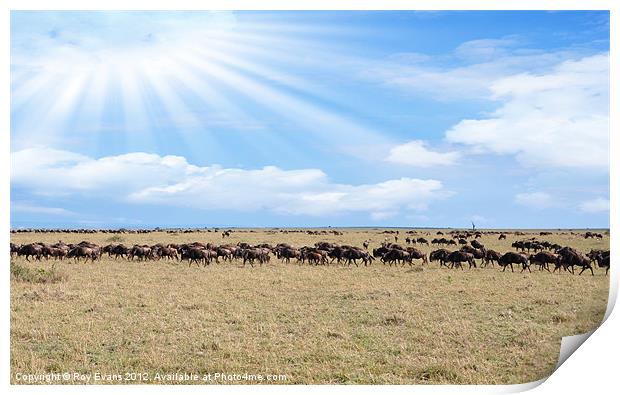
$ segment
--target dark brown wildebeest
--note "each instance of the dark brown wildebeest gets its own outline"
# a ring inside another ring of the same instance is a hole
[[[89,259],[93,261],[99,257],[99,251],[96,249],[88,247],[76,246],[70,250],[67,254],[67,258],[74,258],[75,261],[79,261],[80,258],[85,258],[85,264]]]
[[[26,260],[29,261],[29,257],[34,256],[36,260],[41,260],[43,248],[41,245],[32,243],[31,244],[27,244],[20,247],[18,251],[18,255],[23,256],[25,256]]]
[[[589,269],[594,276],[593,269],[591,263],[589,259],[573,249],[569,249],[568,247],[564,247],[558,251],[559,257],[555,267],[554,272],[560,267],[574,274],[574,266],[578,266],[583,267],[579,274],[580,276],[585,270]]]
[[[499,235],[498,240],[504,240],[506,239],[506,235],[502,233],[502,234]]]
[[[326,242],[316,242],[315,245],[315,247],[322,250],[326,250],[328,251],[332,249],[337,247],[338,245],[334,243]],[[370,241],[368,240],[367,240],[368,242]]]
[[[127,257],[130,251],[130,249],[122,244],[119,244],[113,248],[111,252],[115,257],[117,260],[119,256],[125,258]]]
[[[447,266],[446,261],[447,257],[450,253],[451,252],[445,249],[439,249],[434,251],[433,251],[429,254],[429,258],[430,262],[432,262],[438,260],[440,263],[440,267],[443,266],[449,267]]]
[[[484,247],[483,243],[482,245],[478,240],[472,240],[471,243],[472,247],[476,248],[477,249],[483,249]]]
[[[499,266],[503,267],[503,272],[509,264],[513,273],[514,271],[513,264],[517,264],[522,266],[522,272],[527,268],[531,272],[529,265],[528,259],[524,256],[518,253],[512,252],[507,252],[500,257],[498,261]]]
[[[343,253],[343,258],[347,260],[347,264],[349,265],[353,263],[358,266],[357,260],[360,259],[363,261],[365,266],[371,264],[374,259],[368,252],[355,248],[347,248]]]
[[[462,251],[453,251],[446,257],[446,261],[451,263],[450,268],[455,268],[453,267],[460,266],[463,270],[462,262],[469,262],[469,268],[476,267],[476,263],[472,254]]]
[[[605,268],[606,270],[605,274],[608,275],[610,264],[610,250],[603,251],[605,250],[591,250],[587,255],[591,260],[596,261],[600,268]]]
[[[221,257],[225,261],[227,260],[232,261],[232,259],[233,255],[231,250],[227,248],[219,247],[218,247],[215,252],[216,252],[216,263],[220,263],[219,262],[218,258]]]
[[[337,263],[341,263],[345,249],[339,246],[337,246],[328,252],[328,257],[331,258],[330,264],[331,263],[333,263],[336,259]]]
[[[428,240],[422,237],[418,238],[416,239],[418,240],[416,240],[418,244],[426,244],[428,247],[429,243]]]
[[[529,260],[532,265],[538,265],[540,271],[545,270],[549,271],[549,264],[557,264],[558,257],[551,253],[546,251],[542,251],[530,256]]]
[[[381,258],[391,249],[385,246],[381,246],[381,247],[374,249],[373,249],[372,253],[373,257],[377,258]]]
[[[458,243],[461,245],[467,245],[468,243],[466,239],[460,238],[459,237]]]
[[[243,255],[243,266],[245,266],[246,262],[250,264],[250,266],[254,267],[254,261],[257,260],[262,267],[262,264],[267,262],[268,258],[268,252],[266,249],[258,248],[252,248],[244,250]]]
[[[49,247],[49,256],[53,256],[55,260],[59,260],[57,259],[63,260],[68,254],[69,250],[64,248],[53,247]]]
[[[365,250],[369,250],[368,249],[370,243],[370,240],[366,240],[363,242],[363,246]]]
[[[198,267],[199,262],[203,261],[205,257],[202,252],[206,249],[197,247],[193,247],[190,245],[181,245],[179,250],[180,254],[180,261],[187,260],[190,268],[192,263],[196,263]]]
[[[176,249],[171,247],[163,247],[159,249],[159,254],[160,258],[165,258],[168,260],[178,260],[178,254]]]
[[[481,249],[477,249],[467,245],[461,247],[460,251],[468,253],[472,255],[475,259],[479,259],[483,262],[486,253],[486,249],[484,247]]]
[[[315,264],[313,265],[317,265],[320,263],[324,263],[323,256],[323,255],[318,252],[313,251],[309,251],[304,254],[304,258],[308,260],[308,264],[310,265]]]
[[[13,243],[11,241],[10,246],[10,256],[13,257],[18,255],[19,251],[19,250],[21,246]]]
[[[299,259],[301,254],[299,250],[292,248],[282,248],[280,251],[279,255],[280,259],[284,262],[285,260],[288,264],[289,263],[291,258],[295,258]]]
[[[136,257],[140,260],[145,260],[153,257],[151,248],[149,246],[145,245],[139,246],[141,245],[134,245],[130,250],[128,254],[128,259],[133,260],[135,256]]]
[[[391,267],[394,264],[401,263],[403,264],[410,259],[410,254],[406,251],[398,249],[391,249],[383,255],[381,259],[384,264],[388,263]]]
[[[483,265],[481,265],[481,267],[485,267],[490,263],[494,267],[494,263],[498,262],[501,255],[497,252],[493,250],[486,250],[483,260]]]
[[[102,253],[107,253],[109,258],[110,256],[111,258],[113,249],[118,245],[114,244],[108,244],[102,248]]]
[[[210,264],[213,259],[217,260],[217,252],[210,249],[199,249],[197,253],[197,254],[200,258],[198,260],[203,262],[203,267],[205,267]]]
[[[408,246],[407,251],[409,254],[409,262],[411,266],[413,260],[421,259],[422,260],[422,264],[427,263],[428,265],[428,259],[426,254],[417,249],[413,247],[409,247]]]

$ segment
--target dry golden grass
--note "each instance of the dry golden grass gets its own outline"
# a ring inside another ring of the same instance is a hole
[[[595,276],[538,272],[519,274],[492,268],[465,270],[439,269],[437,264],[411,267],[387,267],[376,261],[371,267],[314,267],[284,264],[274,259],[264,267],[241,267],[240,263],[223,263],[197,268],[163,262],[129,262],[105,257],[99,262],[84,264],[57,263],[65,279],[57,283],[33,283],[11,280],[11,382],[16,383],[15,373],[78,372],[89,374],[147,373],[151,383],[156,373],[284,374],[288,383],[381,383],[406,384],[431,383],[521,383],[541,379],[552,372],[558,357],[561,337],[590,331],[600,323],[605,312],[609,282],[603,270],[595,269]],[[300,246],[326,240],[359,245],[366,239],[372,239],[371,249],[386,237],[371,229],[353,229],[340,236],[316,236],[297,233],[235,232],[225,242],[288,242]],[[220,233],[156,234],[121,235],[125,244],[141,243],[201,241],[223,242]],[[111,234],[81,234],[33,233],[12,235],[12,242],[54,241],[78,242],[84,239],[105,245]],[[570,245],[584,251],[594,248],[609,248],[609,237],[600,242],[558,232],[538,239]],[[508,252],[515,235],[503,241],[489,235],[480,240],[489,248]],[[51,268],[51,262],[25,263],[21,257],[16,261],[31,268]]]

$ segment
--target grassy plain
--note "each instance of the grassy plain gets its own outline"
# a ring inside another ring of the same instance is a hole
[[[422,383],[503,384],[530,382],[550,375],[557,361],[561,337],[587,332],[599,326],[606,308],[609,282],[602,269],[595,268],[595,275],[502,272],[496,267],[460,271],[438,268],[438,264],[391,267],[375,262],[371,267],[313,266],[281,263],[273,258],[265,267],[242,267],[240,262],[213,264],[205,268],[167,263],[116,261],[106,256],[99,262],[85,264],[55,263],[63,281],[36,283],[11,279],[11,383],[18,383],[16,373],[80,372],[86,374],[148,373],[148,379],[134,383],[189,383],[178,379],[154,381],[155,374],[185,373],[268,374],[286,375],[286,383],[418,384]],[[343,236],[271,233],[261,230],[234,231],[224,242],[287,242],[299,246],[327,241],[357,245],[370,238],[373,249],[385,238],[380,229],[343,229]],[[497,241],[497,235],[485,235],[480,241],[488,247],[505,253],[513,241],[533,236],[586,251],[592,248],[609,248],[608,234],[599,242],[566,232],[537,237],[537,232],[527,236],[509,235],[507,240]],[[121,234],[123,244],[201,241],[223,243],[220,233],[178,233]],[[105,245],[111,234],[26,233],[10,235],[13,243],[87,240]],[[31,269],[50,268],[53,261],[27,263],[20,257],[14,261]],[[418,230],[418,237],[434,238],[436,231]],[[243,380],[219,381],[215,383],[257,383]],[[400,230],[399,243],[404,244],[404,230]],[[92,375],[89,383],[118,383],[114,381],[95,382]]]

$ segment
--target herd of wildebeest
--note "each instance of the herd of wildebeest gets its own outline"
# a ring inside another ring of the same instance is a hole
[[[286,263],[296,262],[300,264],[318,265],[341,264],[358,266],[362,262],[366,267],[378,259],[385,265],[413,265],[418,259],[423,264],[438,262],[440,267],[463,269],[464,264],[472,268],[498,265],[504,272],[508,266],[514,273],[514,266],[521,267],[521,272],[529,270],[532,265],[541,270],[566,271],[574,274],[577,267],[580,275],[588,269],[594,276],[593,265],[604,269],[607,276],[610,265],[610,250],[593,249],[585,255],[571,247],[539,240],[535,237],[515,241],[511,244],[515,251],[501,253],[485,247],[478,239],[483,236],[481,232],[465,231],[451,231],[449,237],[434,238],[430,241],[423,237],[415,237],[415,231],[406,232],[405,245],[398,244],[399,231],[383,231],[386,236],[380,246],[370,249],[370,240],[364,241],[361,247],[321,241],[311,246],[295,247],[287,243],[250,245],[244,242],[220,244],[198,242],[179,244],[174,243],[149,245],[106,244],[102,246],[86,241],[75,244],[67,244],[61,241],[51,244],[38,242],[19,245],[10,243],[11,257],[21,256],[28,260],[54,259],[58,260],[71,259],[75,261],[97,261],[105,254],[116,259],[123,258],[131,261],[162,260],[207,266],[213,262],[237,260],[245,265],[265,264],[270,262],[272,256]],[[427,254],[414,246],[421,245],[440,247]],[[586,232],[582,237],[603,239],[600,233]],[[231,230],[222,231],[222,238],[230,237]],[[500,233],[499,240],[506,239],[506,234]],[[540,236],[550,235],[550,232],[540,232]],[[525,236],[523,232],[515,232],[516,235]],[[436,235],[445,235],[439,230]]]

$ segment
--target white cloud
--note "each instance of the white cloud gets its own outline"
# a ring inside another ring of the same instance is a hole
[[[609,211],[610,207],[610,201],[605,198],[597,198],[583,202],[579,205],[579,209],[584,212],[589,213],[595,213]]]
[[[65,151],[42,148],[34,148],[11,153],[11,181],[13,185],[28,189],[37,194],[57,195],[68,194],[90,194],[141,203],[181,206],[211,210],[229,210],[249,212],[265,210],[282,214],[305,215],[324,215],[357,212],[370,214],[375,219],[380,219],[389,213],[425,210],[432,201],[450,196],[440,181],[429,179],[400,178],[372,184],[353,185],[332,183],[325,173],[318,169],[285,170],[271,166],[251,170],[213,166],[200,167],[189,164],[185,158],[177,156],[161,156],[143,153],[133,153],[96,159]]]
[[[534,208],[545,208],[553,206],[555,204],[554,200],[550,194],[543,192],[532,192],[530,193],[520,193],[515,196],[515,202],[521,205]]]
[[[38,214],[61,215],[74,215],[75,213],[69,210],[63,208],[53,207],[49,207],[32,204],[24,202],[12,202],[10,206],[11,211],[15,212],[26,213]]]
[[[565,61],[546,74],[520,74],[496,80],[491,87],[494,99],[503,101],[502,106],[485,119],[468,119],[460,122],[447,131],[446,137],[449,142],[471,145],[479,151],[515,155],[523,165],[607,169],[609,165],[609,54],[600,54],[575,61]]]
[[[17,185],[25,185],[40,194],[60,195],[77,191],[110,190],[121,194],[161,183],[166,184],[199,171],[198,167],[188,164],[185,158],[177,156],[161,156],[139,152],[94,159],[87,156],[66,151],[46,148],[31,148],[11,153],[11,181]]]
[[[370,218],[375,221],[379,221],[389,219],[394,217],[399,213],[397,212],[392,211],[388,211],[386,212],[374,212],[370,214]]]
[[[463,43],[456,48],[455,53],[458,57],[480,63],[483,61],[491,61],[500,57],[510,56],[510,54],[508,49],[515,46],[518,43],[516,39],[512,38],[504,38],[500,39],[481,39],[468,41]]]
[[[575,58],[576,54],[572,51],[560,51],[548,52],[518,47],[518,40],[512,37],[497,39],[485,39],[463,42],[452,53],[432,56],[416,53],[401,53],[393,55],[384,60],[371,63],[363,62],[359,66],[362,70],[360,74],[362,78],[379,82],[385,85],[402,89],[409,93],[423,94],[441,100],[488,99],[493,93],[491,87],[494,82],[509,76],[532,70],[543,72],[566,60]]]
[[[404,144],[396,146],[391,149],[386,160],[390,162],[407,165],[421,167],[427,167],[448,165],[452,165],[459,159],[460,155],[458,152],[446,152],[444,153],[432,151],[427,148],[425,142],[419,140],[415,140]]]

